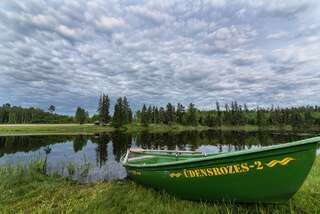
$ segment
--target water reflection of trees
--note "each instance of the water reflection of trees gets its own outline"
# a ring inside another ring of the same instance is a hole
[[[96,160],[100,167],[105,164],[105,163],[108,159],[108,145],[109,143],[113,143],[112,144],[113,151],[109,151],[110,152],[112,152],[113,156],[116,161],[119,161],[122,155],[126,152],[128,148],[130,148],[132,140],[132,135],[121,132],[116,131],[109,134],[103,133],[97,134],[93,136],[92,135],[91,141],[96,144],[97,144],[96,151]]]
[[[127,149],[131,147],[131,143],[135,142],[137,146],[147,149],[169,149],[173,150],[177,149],[182,150],[189,149],[194,150],[198,148],[202,145],[214,145],[221,151],[226,149],[230,151],[250,148],[255,145],[261,145],[263,146],[288,142],[300,139],[305,137],[292,134],[294,133],[257,132],[222,131],[221,131],[204,131],[203,132],[191,131],[176,133],[171,132],[163,133],[154,133],[142,132],[134,135],[121,132],[115,132],[107,134],[103,133],[91,136],[82,135],[74,136],[54,136],[12,136],[0,137],[0,157],[6,154],[13,154],[17,152],[25,152],[36,151],[43,147],[59,143],[64,143],[69,141],[73,141],[73,146],[74,152],[81,151],[87,145],[89,138],[93,143],[97,144],[96,151],[96,156],[97,162],[100,166],[104,164],[108,158],[108,152],[114,156],[110,157],[118,161]],[[109,148],[113,151],[108,151],[108,143],[112,143]]]
[[[108,155],[107,156],[108,152],[107,149],[108,149],[107,145],[110,141],[110,137],[108,134],[104,133],[100,133],[92,136],[91,139],[92,143],[98,144],[95,150],[96,152],[96,161],[97,163],[100,167],[105,164],[105,163],[107,159]]]
[[[177,145],[178,146],[182,147],[183,145],[181,144],[185,141],[182,139],[183,135],[176,134],[170,133],[156,133],[140,132],[142,133],[136,135],[135,137],[136,141],[136,145],[145,149],[175,149]]]
[[[73,148],[75,152],[81,151],[85,145],[86,145],[88,140],[88,136],[80,135],[78,135],[74,137],[73,142]]]
[[[113,152],[115,159],[115,160],[119,161],[121,157],[127,150],[127,149],[131,147],[132,140],[132,136],[131,134],[115,131],[117,132],[113,132],[111,136],[112,138],[113,148]]]
[[[284,135],[285,134],[279,135],[273,134],[270,132],[254,132],[232,131],[221,131],[211,130],[209,131],[201,131],[203,132],[192,131],[176,133],[154,133],[142,132],[136,136],[136,140],[137,146],[147,149],[186,149],[187,146],[190,150],[194,150],[198,148],[202,145],[212,145],[217,146],[220,151],[223,152],[223,145],[228,147],[227,151],[240,150],[250,148],[255,145],[267,146],[268,145],[283,143],[292,141],[302,138],[295,135],[290,134]]]
[[[19,152],[27,152],[36,151],[45,146],[60,143],[64,143],[64,142],[72,140],[73,136],[69,136],[61,135],[63,136],[55,135],[51,135],[47,136],[1,136],[0,139],[0,157],[4,155],[5,154],[13,154]]]

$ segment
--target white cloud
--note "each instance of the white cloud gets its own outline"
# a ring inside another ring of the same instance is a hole
[[[242,2],[250,7],[251,7],[264,13],[270,13],[273,15],[285,16],[296,15],[303,12],[308,9],[312,7],[313,4],[316,4],[316,0],[289,0],[291,1],[283,0],[271,0],[267,1],[261,0],[246,0],[242,1]]]
[[[112,17],[102,16],[96,23],[98,28],[102,29],[100,30],[112,31],[117,29],[122,28],[125,26],[125,22],[122,20],[124,19]]]
[[[218,7],[222,7],[226,5],[226,1],[224,0],[208,0],[209,3],[213,6]]]
[[[57,31],[62,35],[69,38],[74,38],[78,35],[77,30],[70,28],[64,25],[60,25],[57,27]]]
[[[254,38],[257,34],[257,32],[249,26],[245,25],[243,25],[237,26],[233,25],[229,27],[222,27],[207,35],[207,41],[214,45],[216,47],[221,50],[228,51],[232,50],[234,48],[239,48]]]
[[[56,21],[54,18],[48,15],[44,15],[40,14],[39,15],[33,16],[31,19],[32,23],[36,25],[36,26],[43,27],[51,27],[55,25]]]
[[[263,56],[260,52],[256,50],[252,50],[249,52],[243,50],[239,53],[235,54],[233,61],[233,65],[234,64],[238,66],[253,66],[253,64],[259,63],[263,62]]]
[[[127,10],[128,12],[133,14],[136,16],[140,17],[142,20],[142,22],[146,21],[150,21],[154,23],[158,24],[166,22],[173,21],[173,18],[167,14],[164,13],[154,9],[150,9],[146,7],[138,6],[129,6]]]
[[[266,37],[269,39],[279,39],[284,38],[288,36],[288,33],[283,31],[279,32],[278,32],[270,34]]]

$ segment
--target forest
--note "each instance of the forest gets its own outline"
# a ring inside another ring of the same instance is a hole
[[[0,124],[15,124],[38,123],[52,123],[50,124],[59,123],[71,123],[73,122],[73,118],[69,116],[65,115],[61,115],[54,113],[55,109],[53,105],[49,106],[48,111],[45,111],[41,109],[32,107],[28,108],[24,108],[19,106],[12,106],[11,104],[7,103],[0,106]]]
[[[270,108],[264,108],[258,107],[251,109],[248,108],[246,104],[240,105],[235,101],[230,104],[224,104],[223,109],[217,101],[216,104],[216,108],[208,111],[201,111],[196,108],[195,105],[191,103],[186,107],[179,103],[178,103],[176,107],[169,103],[165,107],[149,106],[147,107],[144,105],[141,110],[137,111],[136,115],[136,120],[146,125],[152,123],[157,123],[172,124],[177,123],[183,125],[189,125],[194,126],[199,125],[212,127],[231,126],[255,125],[260,127],[275,126],[279,128],[283,128],[290,125],[294,129],[298,129],[309,128],[315,126],[320,126],[320,108],[317,106],[307,106],[284,108],[271,106]]]
[[[119,97],[114,104],[112,114],[111,111],[110,99],[108,95],[102,94],[98,102],[97,113],[90,117],[88,112],[80,107],[76,107],[75,116],[61,115],[55,113],[55,106],[50,105],[47,111],[37,108],[26,108],[5,104],[0,107],[0,123],[4,124],[37,123],[72,123],[76,122],[81,124],[86,123],[93,123],[103,125],[108,124],[116,128],[121,127],[125,125],[134,123],[146,126],[150,124],[163,124],[170,125],[177,124],[189,126],[198,126],[198,125],[211,127],[234,126],[255,125],[261,127],[273,126],[283,128],[290,125],[293,129],[300,129],[320,126],[320,106],[310,106],[288,107],[284,108],[272,106],[267,108],[258,107],[250,108],[245,104],[241,105],[236,101],[222,105],[218,102],[213,104],[214,108],[211,110],[199,110],[192,102],[186,106],[180,103],[175,104],[169,103],[166,106],[144,105],[134,113],[126,97]]]

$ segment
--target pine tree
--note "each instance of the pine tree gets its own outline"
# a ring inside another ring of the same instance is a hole
[[[166,118],[165,123],[167,124],[171,124],[175,122],[175,110],[174,106],[170,103],[168,103],[166,107]]]
[[[141,122],[143,126],[148,126],[148,118],[146,105],[144,104],[141,111]]]
[[[135,115],[133,117],[133,121],[137,123],[140,122],[141,122],[141,110],[137,110],[139,111],[136,111]]]
[[[177,123],[182,124],[184,124],[184,120],[185,108],[182,104],[178,103],[177,106],[176,114],[177,118]]]
[[[160,123],[159,111],[157,107],[155,107],[154,112],[154,123],[158,123],[156,124]]]
[[[152,114],[151,123],[156,123],[156,119],[155,112],[156,107],[154,106],[152,106]]]
[[[220,105],[218,101],[216,103],[216,107],[218,118],[218,126],[221,127],[222,125],[223,117],[222,119],[222,114],[220,109]]]
[[[166,121],[166,115],[165,111],[163,107],[160,107],[159,112],[159,123],[165,123]]]
[[[147,110],[147,118],[148,124],[152,123],[152,108],[150,104]]]
[[[291,118],[291,123],[294,130],[298,130],[302,128],[303,124],[303,119],[299,111],[294,111]]]
[[[125,116],[123,112],[123,101],[121,97],[119,98],[118,98],[116,103],[114,107],[114,113],[112,121],[112,126],[116,128],[119,128],[123,126],[124,124],[124,118]]]
[[[128,117],[128,121],[127,122],[128,124],[132,123],[133,118],[133,114],[131,109],[130,107],[127,111]]]
[[[261,110],[258,106],[257,111],[257,125],[260,127],[264,127],[266,124],[266,120],[265,115],[263,111],[264,110]]]
[[[110,100],[108,96],[108,95],[103,94],[100,96],[98,108],[98,112],[101,124],[102,123],[108,123],[110,118],[109,112],[110,104]]]
[[[187,114],[187,124],[189,125],[196,126],[198,121],[197,120],[196,115],[196,111],[197,111],[194,104],[192,103],[190,103],[188,107]]]
[[[127,124],[132,122],[132,112],[130,108],[129,103],[126,97],[124,95],[123,102],[122,113],[124,116],[124,124]]]
[[[88,114],[83,108],[79,107],[78,107],[76,111],[75,118],[76,122],[78,122],[80,124],[86,123],[85,122],[88,117]]]

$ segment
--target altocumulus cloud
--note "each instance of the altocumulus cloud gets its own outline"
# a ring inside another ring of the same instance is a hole
[[[102,92],[108,93],[114,100],[117,96],[128,96],[135,109],[143,103],[162,105],[168,102],[196,103],[199,108],[204,109],[213,107],[216,100],[223,102],[234,100],[247,103],[252,106],[273,104],[283,106],[307,104],[319,104],[320,92],[320,2],[315,0],[275,0],[235,1],[213,0],[183,0],[179,1],[171,0],[148,1],[82,0],[0,0],[0,103],[8,102],[18,105],[46,107],[50,104],[55,104],[59,113],[73,113],[77,105],[83,106],[93,113],[96,108],[97,97]]]

